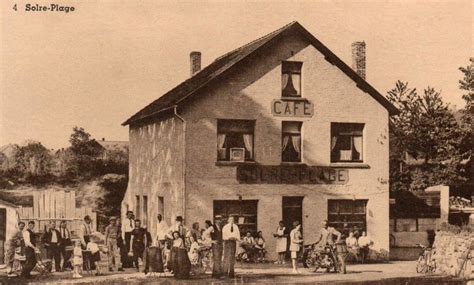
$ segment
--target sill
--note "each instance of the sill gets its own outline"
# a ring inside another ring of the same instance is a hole
[[[282,96],[281,95],[281,100],[286,101],[307,101],[309,100],[303,97],[294,97],[286,96],[288,97]]]
[[[242,162],[236,161],[216,161],[215,165],[218,166],[230,166],[247,165],[252,165],[257,163],[254,161],[246,161]]]
[[[338,168],[353,168],[366,169],[370,169],[370,165],[364,163],[358,162],[334,162],[330,164],[331,167]]]
[[[301,162],[281,162],[280,165],[286,166],[301,165],[306,165],[305,163]]]

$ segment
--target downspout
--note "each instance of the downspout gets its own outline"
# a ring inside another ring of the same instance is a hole
[[[185,144],[186,136],[186,122],[184,118],[178,114],[177,109],[177,105],[174,105],[174,114],[182,123],[183,129],[182,133],[183,137],[183,141],[182,145],[183,147],[182,151],[183,155],[182,164],[182,173],[183,189],[182,208],[183,206],[182,212],[183,218],[185,218],[186,204],[186,167],[185,163],[186,159],[186,142]]]

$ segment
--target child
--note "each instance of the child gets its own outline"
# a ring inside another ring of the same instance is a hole
[[[264,262],[265,258],[265,252],[266,254],[265,245],[265,239],[263,238],[263,234],[261,230],[257,233],[257,237],[255,240],[255,247],[257,251],[258,257],[258,261],[260,262]]]
[[[82,275],[80,275],[83,264],[82,250],[81,246],[81,242],[80,240],[76,240],[75,242],[75,246],[73,252],[73,261],[74,267],[73,278],[82,278]]]
[[[94,264],[96,269],[96,274],[94,275],[98,276],[101,275],[100,267],[99,266],[100,256],[100,252],[99,247],[95,241],[95,238],[92,238],[87,245],[86,249],[91,252],[89,261]]]

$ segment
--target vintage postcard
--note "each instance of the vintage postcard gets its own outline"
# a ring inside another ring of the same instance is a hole
[[[474,32],[474,2],[470,0],[320,0],[241,1],[195,0],[183,1],[77,0],[5,0],[0,2],[0,284],[36,283],[59,284],[153,284],[474,284],[474,170],[473,166]]]

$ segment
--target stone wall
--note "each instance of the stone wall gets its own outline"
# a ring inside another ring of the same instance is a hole
[[[434,245],[435,250],[433,256],[436,260],[437,272],[444,274],[453,276],[458,275],[461,265],[469,250],[471,250],[471,257],[474,252],[474,234],[467,232],[455,233],[444,231],[440,231],[436,233]],[[460,275],[460,277],[469,278],[472,273],[472,260],[469,260],[466,268]]]

